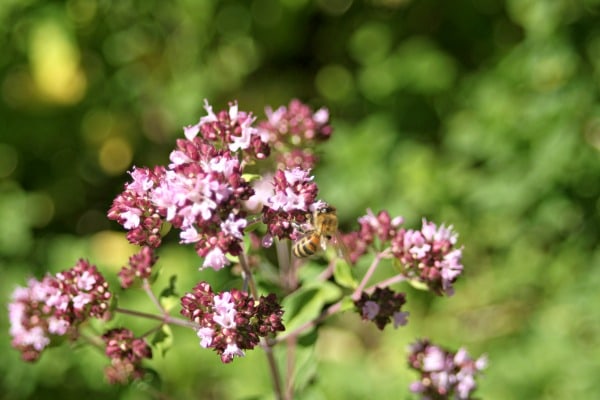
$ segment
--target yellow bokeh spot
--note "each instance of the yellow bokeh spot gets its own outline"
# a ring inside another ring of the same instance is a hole
[[[128,169],[132,161],[132,149],[130,143],[119,137],[113,137],[104,142],[99,151],[99,163],[101,168],[109,175],[118,175]]]
[[[33,28],[30,39],[30,63],[33,80],[40,94],[45,100],[61,104],[72,104],[77,102],[84,96],[87,85],[87,80],[79,64],[80,60],[79,52],[63,27],[55,20],[46,20],[39,23]]]
[[[116,271],[126,263],[129,257],[133,254],[135,254],[139,247],[129,244],[124,236],[125,234],[120,232],[102,231],[92,236],[91,241],[91,252],[90,259],[92,259],[99,264],[104,266],[108,266]]]

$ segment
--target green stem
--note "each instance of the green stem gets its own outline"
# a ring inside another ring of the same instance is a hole
[[[378,266],[381,260],[389,255],[389,249],[386,249],[376,254],[374,259],[366,273],[358,286],[352,295],[352,299],[355,300],[359,299],[363,290],[367,283],[370,279]]]
[[[170,316],[171,315],[159,315],[151,314],[134,310],[131,310],[117,307],[114,311],[120,313],[124,314],[138,317],[143,318],[150,319],[162,322],[166,324],[171,324],[196,329],[200,328],[196,323],[186,320]]]

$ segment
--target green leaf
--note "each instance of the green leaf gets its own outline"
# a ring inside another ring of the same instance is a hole
[[[322,282],[317,285],[302,287],[284,299],[282,304],[285,311],[284,316],[284,323],[286,327],[286,331],[291,331],[304,324],[317,318],[321,313],[325,305],[339,299],[341,295],[341,289],[332,283],[328,282]]]
[[[250,182],[257,180],[261,178],[261,175],[257,174],[245,173],[241,175],[243,176],[242,177],[245,181]]]
[[[354,302],[351,297],[352,296],[347,296],[342,299],[341,303],[340,312],[354,310],[356,306],[355,306]]]
[[[335,282],[344,287],[353,289],[357,287],[357,283],[352,274],[351,268],[349,264],[342,259],[337,259],[334,268],[334,276]]]
[[[297,346],[295,349],[294,388],[295,395],[298,395],[313,382],[317,374],[318,362],[315,356],[315,346]]]
[[[170,310],[179,303],[179,299],[180,297],[176,291],[175,288],[177,277],[176,275],[172,275],[169,279],[169,285],[160,292],[159,299],[160,303],[165,310]]]
[[[415,288],[419,290],[425,290],[425,291],[429,290],[429,288],[427,284],[418,280],[419,279],[410,279],[412,280],[408,280],[409,284]]]
[[[151,341],[151,343],[156,349],[160,351],[163,357],[166,353],[171,347],[173,343],[172,331],[169,325],[163,324],[160,329],[156,332]]]

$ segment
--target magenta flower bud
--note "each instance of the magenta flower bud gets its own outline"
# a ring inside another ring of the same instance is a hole
[[[137,379],[141,379],[144,374],[144,370],[141,364],[143,359],[148,359],[152,358],[152,352],[150,347],[143,339],[135,338],[134,334],[130,330],[122,328],[116,328],[108,331],[102,337],[106,345],[105,353],[111,359],[111,365],[105,368],[105,375],[110,384],[125,384]]]

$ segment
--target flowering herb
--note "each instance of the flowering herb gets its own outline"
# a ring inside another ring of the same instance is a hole
[[[482,356],[476,360],[472,359],[464,348],[459,349],[456,353],[446,350],[432,343],[425,338],[416,342],[410,346],[409,366],[420,374],[420,379],[411,384],[410,390],[415,393],[419,393],[423,398],[432,399],[446,399],[450,398],[463,399],[471,399],[472,394],[476,387],[475,379],[487,365],[487,356]]]
[[[32,278],[27,286],[15,289],[9,308],[11,342],[26,361],[36,361],[45,349],[60,342],[60,336],[75,340],[84,337],[103,348],[109,362],[104,372],[109,383],[126,383],[145,377],[144,361],[152,357],[152,349],[160,340],[146,341],[147,334],[163,331],[168,324],[190,328],[199,337],[199,346],[216,352],[224,364],[259,346],[267,354],[276,398],[294,398],[292,374],[283,382],[271,349],[275,346],[291,346],[327,318],[352,304],[358,317],[382,330],[391,323],[395,329],[408,324],[407,295],[391,286],[404,281],[419,285],[442,297],[454,295],[454,284],[463,272],[462,251],[452,226],[438,225],[424,219],[420,229],[405,228],[403,217],[391,217],[387,211],[368,212],[358,219],[357,230],[339,234],[336,208],[318,198],[318,179],[311,171],[318,161],[314,148],[333,135],[327,109],[315,110],[295,99],[286,106],[266,109],[266,119],[259,120],[251,113],[242,111],[236,102],[217,112],[205,101],[206,114],[196,123],[185,127],[165,166],[133,167],[122,192],[116,196],[107,214],[127,231],[127,241],[141,248],[117,274],[123,290],[143,289],[158,311],[157,315],[119,307],[100,271],[83,259],[69,270],[37,280]],[[463,349],[454,354],[422,340],[411,348],[410,365],[422,373],[422,379],[410,387],[425,398],[469,398],[475,387],[474,378],[485,362],[471,360]],[[160,299],[175,295],[175,281],[157,297],[152,284],[165,230],[169,226],[181,245],[192,247],[198,256],[199,283],[190,284],[179,301],[181,317],[173,316]],[[140,335],[124,327],[108,328],[113,313],[156,320],[155,329]],[[242,276],[230,290],[216,290],[200,276],[206,267],[218,271],[228,268]],[[297,273],[300,267],[318,257],[328,262],[320,276],[308,282]],[[332,282],[348,290],[328,304],[314,293]],[[108,331],[94,339],[93,334],[80,335],[90,317],[106,320]],[[292,314],[286,320],[311,312],[313,317],[286,330],[283,311]],[[352,266],[356,264],[369,265],[361,277]],[[308,298],[323,302],[304,311]],[[327,245],[343,251],[322,252]],[[376,269],[383,280],[372,282]]]

